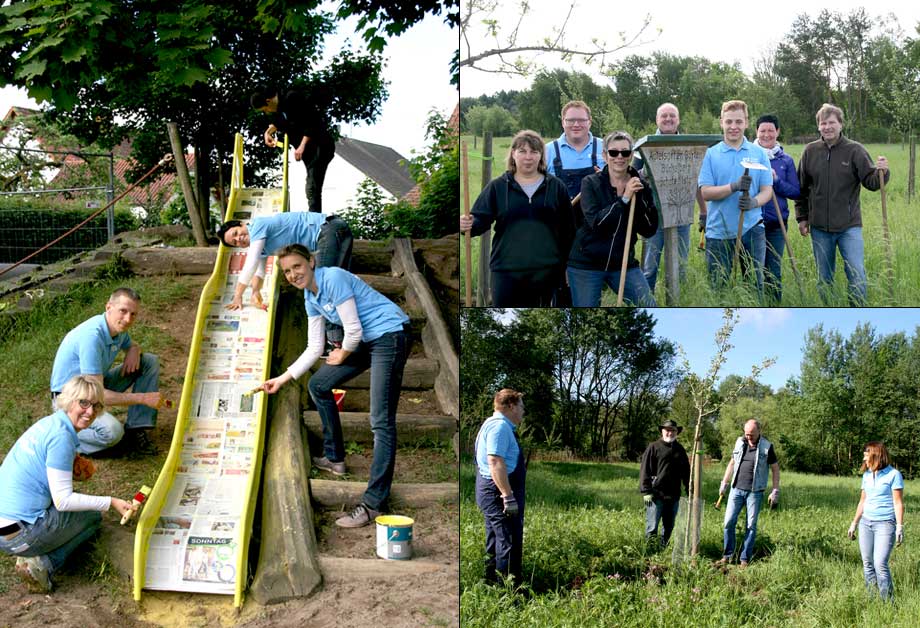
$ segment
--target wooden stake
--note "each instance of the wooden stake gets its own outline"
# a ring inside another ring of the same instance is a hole
[[[742,240],[744,217],[744,212],[739,208],[739,218],[735,249],[734,254],[733,267],[732,272],[736,271],[740,273],[740,252]],[[744,176],[748,176],[749,168],[744,168]],[[742,196],[749,195],[749,191],[746,190],[742,191]]]
[[[623,301],[624,295],[628,258],[630,246],[636,199],[637,191],[631,198],[627,227],[626,238],[622,262],[617,301],[616,305],[619,307],[623,305]]]
[[[800,296],[802,295],[802,290],[801,281],[792,250],[791,245],[778,203],[775,191],[772,191],[773,202],[776,213],[787,251],[789,255],[792,271],[799,288]]]
[[[465,298],[467,307],[472,307],[472,271],[471,248],[471,231],[466,231],[464,235],[465,255],[466,259],[465,263],[466,277],[466,291]],[[464,140],[462,144],[462,153],[464,176],[464,212],[466,216],[470,215],[469,173],[468,160],[468,151],[467,144]]]
[[[883,234],[885,246],[887,269],[887,278],[890,305],[895,305],[894,288],[894,274],[892,256],[892,250],[889,230],[887,216],[887,199],[885,179],[886,170],[878,170],[880,182]]]

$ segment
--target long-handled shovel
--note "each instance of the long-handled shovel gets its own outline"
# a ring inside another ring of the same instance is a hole
[[[888,282],[890,305],[895,305],[894,300],[894,275],[892,257],[892,251],[887,216],[887,199],[885,179],[886,170],[879,170],[881,199],[883,233],[885,246],[887,267]]]
[[[464,235],[465,251],[466,260],[465,264],[466,276],[466,307],[472,307],[472,271],[471,248],[471,231],[466,231]],[[464,140],[462,144],[462,152],[464,176],[464,212],[466,216],[470,216],[469,174],[467,144]]]
[[[789,255],[792,271],[796,281],[799,291],[800,297],[803,296],[803,292],[800,278],[787,232],[779,207],[776,195],[774,190],[772,194],[773,203],[785,244],[786,249]]]
[[[634,193],[631,199],[627,225],[626,238],[624,249],[623,258],[621,266],[621,272],[616,306],[619,307],[623,305],[627,267],[632,231],[636,198],[637,193]]]
[[[740,273],[740,253],[742,242],[744,216],[744,212],[739,209],[739,218],[737,231],[736,244],[734,252],[733,265],[732,270]],[[748,176],[750,162],[742,161],[741,163],[744,167],[743,176]],[[742,198],[749,198],[749,190],[742,190]]]

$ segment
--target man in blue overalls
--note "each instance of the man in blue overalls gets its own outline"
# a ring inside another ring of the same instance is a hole
[[[574,199],[580,192],[582,179],[586,176],[600,171],[604,165],[603,152],[604,148],[601,139],[593,136],[590,131],[591,123],[591,111],[587,104],[582,101],[574,100],[565,104],[561,112],[561,118],[563,125],[563,134],[547,146],[546,158],[547,172],[561,179],[566,186],[570,199]],[[572,306],[571,293],[564,283],[556,293],[555,306]],[[580,208],[576,207],[576,227],[582,223],[582,216]]]
[[[477,467],[476,484],[476,501],[484,516],[486,532],[486,565],[485,580],[490,583],[498,583],[499,576],[510,577],[520,584],[522,573],[522,554],[526,467],[522,451],[515,433],[523,418],[524,412],[523,394],[511,389],[501,389],[494,397],[494,413],[482,425],[476,439],[475,451]]]

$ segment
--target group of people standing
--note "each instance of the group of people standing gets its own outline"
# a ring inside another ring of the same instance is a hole
[[[483,514],[485,525],[485,581],[494,584],[507,577],[520,584],[523,574],[523,552],[526,461],[517,433],[524,416],[523,393],[506,387],[496,393],[493,401],[494,413],[481,424],[475,443],[476,502]],[[890,465],[888,452],[883,442],[871,441],[864,447],[860,498],[853,521],[846,534],[852,540],[858,535],[866,589],[889,600],[894,590],[888,565],[892,548],[903,543],[903,478],[900,472]],[[733,563],[736,551],[736,525],[743,509],[746,515],[744,535],[738,559],[739,568],[747,568],[754,556],[759,515],[768,484],[771,489],[766,499],[771,509],[778,507],[780,488],[779,461],[773,445],[763,434],[760,421],[752,417],[743,424],[743,435],[736,439],[719,487],[719,504],[728,491],[723,524],[722,556],[714,562],[719,567]],[[658,426],[661,437],[648,445],[641,458],[638,487],[645,507],[645,538],[655,552],[668,544],[674,530],[682,493],[689,494],[690,462],[686,450],[678,440],[683,428],[671,419]]]
[[[497,307],[599,306],[604,284],[617,291],[625,255],[624,301],[639,306],[656,306],[654,294],[664,239],[655,202],[641,156],[634,153],[634,139],[625,131],[613,131],[600,140],[591,134],[591,109],[582,101],[570,101],[561,110],[563,133],[547,147],[535,131],[522,130],[513,137],[506,172],[484,187],[468,216],[460,216],[460,231],[479,235],[495,226],[490,262],[493,305]],[[740,269],[764,304],[780,304],[782,299],[781,266],[790,200],[795,202],[795,216],[801,236],[811,236],[822,302],[831,303],[837,249],[844,261],[850,305],[865,305],[867,296],[860,203],[860,187],[875,191],[891,176],[885,156],[873,161],[864,146],[843,136],[844,111],[826,103],[815,113],[820,139],[806,145],[798,167],[778,142],[781,121],[774,114],[761,115],[756,122],[756,141],[744,137],[750,123],[745,102],[731,99],[722,106],[719,120],[724,139],[707,150],[700,171],[696,196],[700,232],[705,231],[706,267],[711,288],[723,289],[732,273],[739,230],[741,234]],[[656,112],[657,134],[679,134],[680,114],[674,103],[663,103]],[[677,226],[680,275],[684,277],[690,249],[690,225]],[[641,264],[634,253],[638,236],[644,237],[645,251]],[[631,201],[636,200],[632,230],[626,234]],[[760,164],[760,168],[747,170],[741,162]]]

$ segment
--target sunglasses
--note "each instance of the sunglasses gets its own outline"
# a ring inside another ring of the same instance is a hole
[[[78,402],[82,409],[87,409],[92,407],[95,412],[101,411],[104,406],[101,402],[92,402],[88,400],[84,399],[80,399]]]
[[[619,156],[625,158],[629,157],[633,151],[631,150],[622,150],[608,149],[607,153],[611,158]]]

